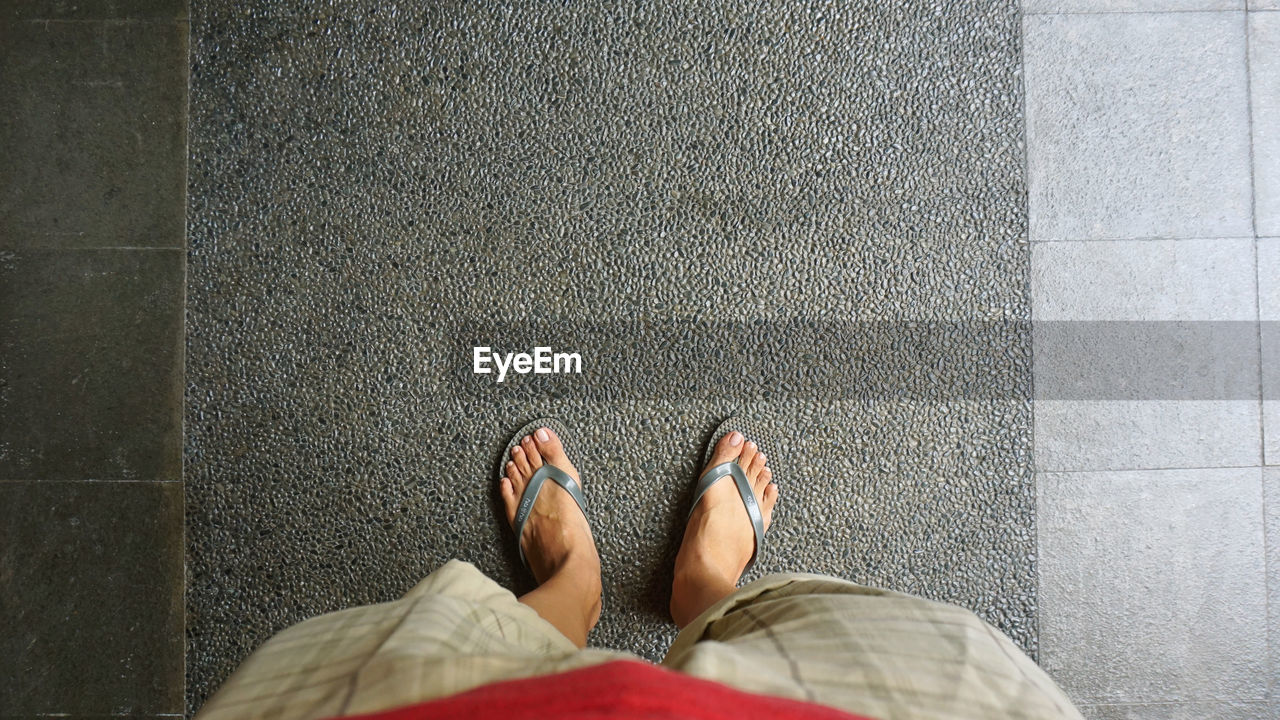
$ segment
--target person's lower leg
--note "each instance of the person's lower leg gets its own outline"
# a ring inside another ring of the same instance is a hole
[[[677,627],[682,629],[713,605],[734,592],[736,588],[736,578],[729,578],[711,568],[698,566],[694,563],[677,564],[677,571],[674,579],[670,612]]]
[[[580,562],[570,561],[565,563],[536,589],[520,597],[518,601],[531,607],[580,648],[585,647],[589,633],[599,619],[601,608],[601,585],[598,560],[593,566],[588,558]]]

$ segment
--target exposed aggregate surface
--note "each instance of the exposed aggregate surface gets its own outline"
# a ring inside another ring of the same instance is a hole
[[[191,711],[260,643],[281,628],[315,614],[395,598],[448,558],[463,558],[517,591],[529,588],[500,513],[494,476],[509,433],[532,417],[555,416],[571,428],[604,567],[605,611],[592,642],[660,659],[675,632],[665,615],[674,554],[705,441],[723,416],[747,413],[770,431],[782,497],[754,576],[779,570],[825,573],[959,603],[996,624],[1032,655],[1036,652],[1034,499],[1030,455],[1030,344],[1017,1],[892,3],[696,2],[545,3],[241,2],[206,0],[192,4],[186,432],[188,697]],[[509,352],[545,345],[583,355],[583,374],[511,376],[503,383],[470,372],[474,344]]]

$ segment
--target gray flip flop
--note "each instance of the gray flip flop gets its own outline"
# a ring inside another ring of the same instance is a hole
[[[519,503],[514,522],[514,531],[521,561],[525,568],[529,567],[521,542],[522,534],[538,495],[547,479],[551,479],[567,491],[585,515],[586,511],[586,502],[580,484],[564,470],[544,462],[543,466],[536,471],[526,486]],[[528,423],[515,433],[504,451],[499,468],[499,478],[506,475],[505,466],[511,459],[511,450],[518,445],[525,436],[533,434],[539,428],[546,427],[552,430],[559,438],[567,456],[573,455],[569,439],[570,435],[566,427],[557,420],[550,418],[539,418]]]
[[[765,532],[762,512],[743,469],[734,459],[709,468],[702,475],[695,488],[694,497],[689,513],[690,517],[701,498],[713,484],[726,476],[732,477],[752,523],[755,537],[755,547],[751,558],[744,569],[744,574],[751,569],[760,553],[762,542]],[[736,430],[748,440],[755,442],[758,448],[768,457],[772,448],[766,449],[763,439],[767,434],[762,428],[750,420],[740,417],[731,417],[723,422],[717,428],[706,448],[703,462],[704,466],[710,462],[716,445],[726,435]]]

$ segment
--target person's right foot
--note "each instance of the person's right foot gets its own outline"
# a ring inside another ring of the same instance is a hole
[[[569,493],[557,483],[548,478],[536,497],[521,537],[517,538],[539,587],[518,599],[530,606],[580,648],[585,646],[589,633],[599,620],[602,604],[600,562],[591,531],[583,511]],[[560,438],[550,428],[542,427],[513,447],[500,482],[500,490],[507,520],[513,527],[518,509],[528,485],[535,474],[546,462],[557,467],[581,483],[579,473],[567,457]]]
[[[755,549],[754,529],[732,476],[726,476],[713,484],[701,498],[691,514],[676,561],[670,610],[677,625],[682,628],[713,604],[733,591]],[[735,431],[723,437],[717,444],[706,469],[735,459],[743,469],[761,510],[765,530],[770,524],[772,511],[779,495],[765,456],[754,444]]]
[[[530,512],[522,537],[518,538],[535,579],[541,584],[566,565],[575,564],[585,567],[598,579],[600,571],[600,561],[589,525],[583,511],[569,493],[556,482],[548,480],[543,485]],[[560,438],[550,428],[542,427],[513,447],[502,478],[500,490],[508,522],[514,528],[516,514],[526,488],[535,473],[546,463],[556,466],[581,483],[579,474],[566,455]]]

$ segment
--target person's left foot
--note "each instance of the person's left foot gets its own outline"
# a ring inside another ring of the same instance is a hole
[[[530,568],[539,583],[544,583],[559,572],[569,571],[598,586],[600,582],[600,561],[587,519],[573,498],[556,482],[549,480],[543,484],[531,511],[522,536],[518,541],[522,544]],[[501,480],[501,493],[508,522],[514,526],[515,515],[526,486],[536,471],[546,463],[556,466],[581,483],[579,473],[569,460],[558,437],[551,429],[545,427],[526,437],[511,452],[511,458],[506,465],[506,474]]]

